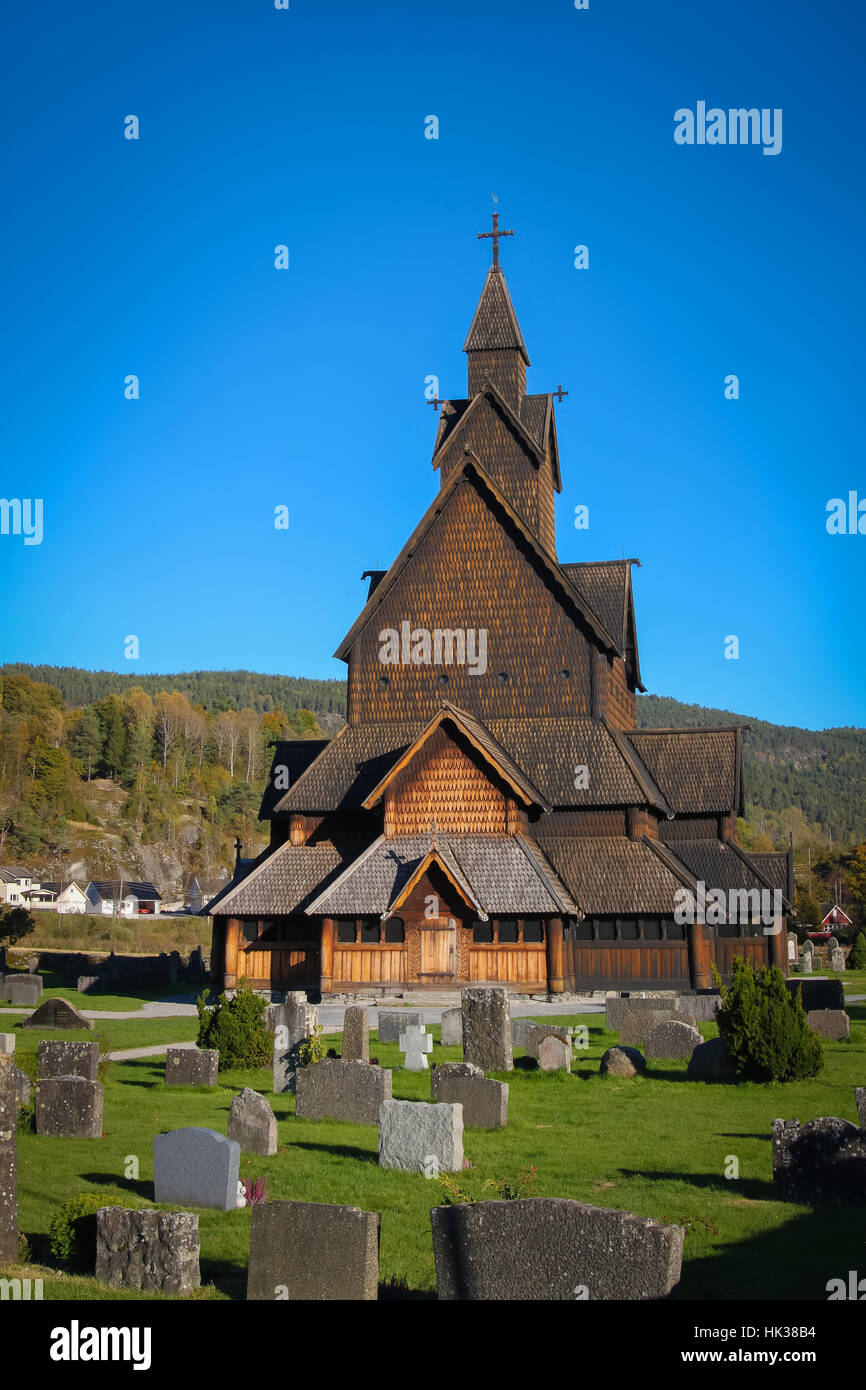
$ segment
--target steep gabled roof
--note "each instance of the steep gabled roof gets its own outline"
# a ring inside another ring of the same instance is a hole
[[[507,408],[503,413],[508,423],[518,422],[524,432],[521,436],[528,447],[534,440],[536,446],[535,453],[539,463],[544,459],[549,445],[551,454],[553,483],[556,491],[561,492],[562,484],[552,394],[526,395],[521,398],[517,416],[510,404],[491,383],[471,398],[443,401],[433,451],[432,468],[440,468],[446,446],[457,432],[472,406],[484,396],[490,386],[488,399]]]
[[[593,609],[616,638],[621,652],[629,661],[631,678],[638,689],[644,691],[640,675],[631,569],[633,565],[641,566],[640,559],[633,558],[620,560],[561,563],[561,568],[565,571],[576,590],[583,594]]]
[[[681,878],[653,852],[648,841],[617,837],[591,837],[546,835],[543,821],[535,829],[536,839],[583,915],[615,914],[622,916],[633,914],[671,915],[675,907],[675,895],[683,885]]]
[[[230,884],[207,905],[205,911],[207,915],[254,916],[289,915],[303,911],[312,896],[334,878],[344,864],[342,857],[331,845],[315,846],[295,846],[288,842],[274,849],[269,849],[254,868],[239,882]]]
[[[271,815],[281,815],[293,812],[323,812],[335,810],[360,810],[366,797],[424,728],[424,720],[408,723],[344,725],[310,766],[274,805]]]
[[[107,900],[115,900],[120,896],[122,888],[123,896],[132,895],[140,900],[149,901],[161,901],[161,895],[152,883],[143,881],[133,881],[125,879],[106,881],[90,881],[87,886],[96,890],[100,897]]]
[[[742,726],[630,731],[626,735],[676,814],[736,812],[742,814],[743,792],[741,737]]]
[[[464,352],[505,350],[518,349],[526,365],[530,365],[529,358],[503,273],[497,264],[490,267],[463,348]]]
[[[281,740],[276,743],[268,781],[265,788],[259,813],[259,820],[269,819],[277,805],[329,744],[330,740]],[[285,773],[280,779],[283,784],[279,788],[275,785],[277,769],[284,769]]]

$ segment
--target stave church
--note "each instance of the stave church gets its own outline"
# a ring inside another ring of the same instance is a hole
[[[793,899],[791,854],[747,854],[736,842],[736,820],[743,810],[742,727],[638,729],[635,694],[642,692],[633,591],[633,560],[562,562],[557,558],[553,498],[562,488],[555,408],[563,393],[528,391],[529,356],[499,260],[500,229],[494,212],[491,263],[464,343],[468,372],[465,396],[434,402],[438,421],[432,455],[439,491],[388,570],[366,571],[367,601],[335,653],[347,664],[347,722],[332,740],[278,742],[260,814],[270,825],[270,844],[255,861],[238,860],[233,879],[206,908],[213,918],[212,982],[216,988],[303,989],[314,995],[439,990],[492,982],[531,995],[606,989],[711,987],[714,962],[725,976],[736,953],[787,970],[786,931],[768,935],[755,913],[725,913],[714,923],[681,920],[682,891],[779,892],[787,915]]]

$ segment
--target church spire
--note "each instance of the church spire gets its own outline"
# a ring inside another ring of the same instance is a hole
[[[496,386],[518,413],[526,390],[525,370],[529,363],[528,354],[499,261],[499,238],[514,235],[513,230],[499,230],[498,212],[494,209],[492,231],[477,234],[478,239],[493,239],[493,259],[464,346],[468,359],[468,395],[475,396],[488,381]]]

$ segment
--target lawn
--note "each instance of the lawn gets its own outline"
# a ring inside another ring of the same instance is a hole
[[[534,1194],[568,1197],[687,1225],[681,1297],[698,1299],[826,1299],[826,1282],[862,1265],[863,1212],[845,1208],[813,1209],[779,1200],[772,1184],[771,1120],[835,1115],[856,1121],[854,1086],[866,1082],[866,1006],[851,1005],[852,1040],[825,1044],[825,1068],[816,1080],[783,1086],[713,1085],[685,1081],[685,1063],[651,1064],[646,1078],[618,1079],[598,1076],[599,1057],[617,1038],[605,1030],[603,1015],[563,1016],[562,1022],[587,1025],[589,1047],[577,1055],[572,1075],[517,1069],[505,1077],[510,1086],[509,1125],[501,1131],[465,1131],[464,1148],[473,1168],[454,1179],[473,1198],[491,1197],[497,1180],[518,1179],[523,1168],[536,1168]],[[272,1096],[270,1070],[225,1073],[216,1089],[166,1088],[160,1059],[111,1064],[106,1090],[103,1139],[77,1141],[22,1134],[19,1141],[20,1223],[45,1282],[45,1298],[141,1297],[104,1289],[91,1280],[74,1280],[49,1271],[48,1225],[56,1205],[78,1192],[93,1191],[148,1204],[152,1196],[152,1137],[162,1130],[197,1124],[225,1132],[232,1096],[246,1084],[268,1095],[277,1116],[280,1152],[270,1159],[242,1155],[241,1176],[267,1176],[270,1197],[351,1204],[382,1213],[380,1279],[401,1296],[429,1298],[436,1294],[428,1209],[444,1200],[444,1187],[421,1176],[378,1169],[376,1128],[295,1118],[292,1095]],[[199,1212],[204,1290],[197,1297],[244,1298],[251,1212]],[[197,1020],[182,1018],[105,1024],[113,1048],[193,1037]],[[377,1043],[374,1033],[370,1049],[393,1073],[394,1098],[429,1100],[429,1074],[405,1073],[397,1045]],[[461,1060],[460,1048],[440,1048],[436,1027],[433,1061]],[[39,1037],[16,1029],[19,1048],[31,1049]],[[724,1177],[733,1156],[739,1163],[738,1179]],[[138,1177],[126,1177],[132,1157],[138,1161]],[[715,1025],[701,1025],[705,1038],[715,1035]]]
[[[135,986],[135,993],[79,993],[75,987],[61,985],[59,976],[51,970],[40,971],[44,984],[43,997],[62,997],[81,1010],[128,1012],[140,1010],[145,1002],[181,999],[185,1002],[194,1002],[195,996],[207,987],[203,984],[197,988],[182,981],[149,987]],[[14,1006],[5,1001],[0,1001],[0,1010],[12,1008],[21,1009],[20,1005]]]

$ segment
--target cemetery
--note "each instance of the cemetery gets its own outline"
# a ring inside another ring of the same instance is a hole
[[[195,1046],[201,1021],[193,1014],[159,1014],[145,995],[77,997],[48,971],[25,994],[6,989],[0,1019],[0,1275],[43,1280],[47,1297],[76,1299],[559,1299],[826,1299],[827,1282],[862,1260],[862,1212],[866,1196],[866,976],[860,970],[786,982],[803,988],[804,1020],[824,1059],[816,1074],[770,1085],[743,1077],[719,1032],[715,995],[593,996],[593,1011],[513,1017],[506,989],[465,988],[440,1023],[425,1021],[426,1009],[348,1005],[341,1028],[322,1028],[317,1007],[299,992],[259,1010],[269,1042],[257,1064],[220,1066],[220,1048]]]

